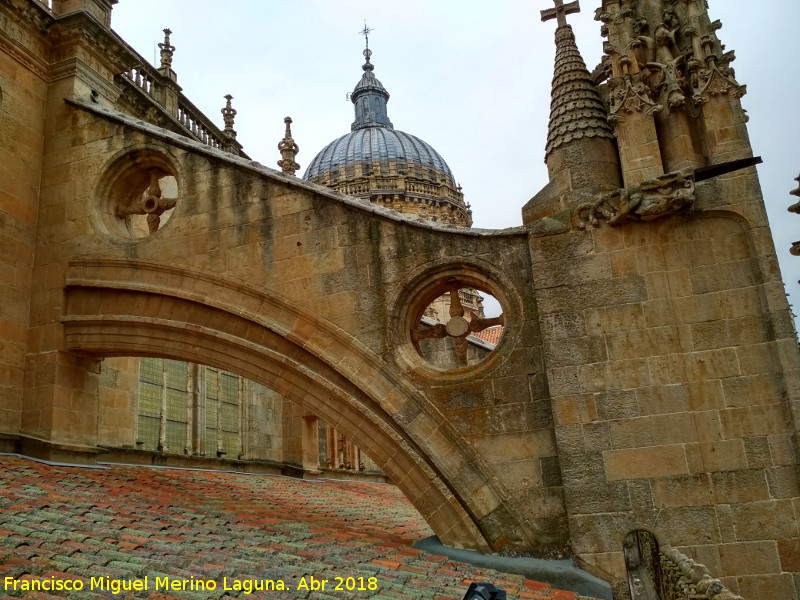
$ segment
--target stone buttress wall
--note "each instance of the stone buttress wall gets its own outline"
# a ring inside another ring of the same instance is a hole
[[[573,548],[587,568],[617,582],[620,595],[627,595],[622,543],[630,531],[646,530],[707,566],[729,588],[747,598],[796,598],[798,533],[795,506],[799,492],[795,449],[798,360],[797,341],[779,272],[755,173],[750,169],[698,184],[695,213],[642,223],[608,226],[531,239],[532,267],[545,341],[545,354]]]
[[[30,307],[29,301],[33,283],[32,273],[37,221],[47,92],[45,55],[46,49],[41,38],[36,35],[37,22],[16,22],[5,7],[0,7],[0,433],[16,434],[20,428],[24,379],[24,358],[28,348],[27,330]],[[33,373],[27,383],[34,386],[53,376],[47,370]]]
[[[100,365],[98,396],[98,445],[115,448],[136,448],[137,412],[137,396],[139,385],[139,358],[113,357],[104,360]]]
[[[147,341],[125,332],[184,296],[205,299],[190,309],[177,308],[160,318],[170,319],[148,331],[155,338],[173,322],[198,323],[174,331],[181,336],[207,328],[234,331],[245,339],[257,329],[240,326],[237,315],[246,308],[231,305],[231,293],[264,294],[287,307],[278,320],[300,313],[293,325],[274,324],[295,346],[276,340],[287,367],[247,371],[238,360],[245,347],[226,346],[228,337],[215,336],[212,354],[200,356],[198,342],[166,341],[162,347],[169,358],[210,363],[271,386],[354,440],[410,497],[432,523],[455,543],[487,549],[453,520],[453,509],[463,511],[494,549],[509,547],[543,553],[559,552],[567,540],[535,304],[529,295],[527,238],[522,231],[496,234],[450,231],[419,224],[228,155],[98,107],[64,104],[57,144],[49,145],[41,209],[53,217],[40,224],[36,267],[43,283],[32,301],[50,309],[32,318],[32,334],[46,341],[29,358],[29,364],[56,364],[63,376],[31,406],[24,434],[78,447],[92,448],[97,442],[97,390],[101,379],[92,362],[62,350],[65,317],[75,350],[92,337],[79,333],[119,319],[119,332],[86,354],[134,356]],[[499,298],[506,311],[506,334],[491,356],[477,366],[440,373],[417,354],[411,341],[409,315],[416,301],[415,290],[448,277],[488,290]],[[146,191],[151,173],[175,175],[178,193],[174,213],[151,236],[134,237],[116,209],[138,184]],[[325,330],[335,337],[324,343],[351,344],[322,360],[307,356]],[[337,399],[343,389],[372,413],[360,414]],[[454,500],[426,505],[433,489]],[[389,434],[405,441],[392,448],[376,442]],[[107,301],[91,294],[97,285],[109,290]],[[309,362],[298,371],[290,362],[303,354]],[[378,431],[370,414],[387,419]],[[161,295],[136,296],[144,287]],[[36,418],[40,410],[49,410],[47,421]],[[180,280],[186,292],[169,291]],[[420,456],[415,467],[406,456]],[[318,382],[308,389],[307,375]]]

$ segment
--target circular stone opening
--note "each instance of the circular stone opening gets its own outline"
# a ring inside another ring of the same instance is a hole
[[[179,185],[175,170],[167,159],[159,153],[148,150],[138,150],[125,155],[112,162],[106,171],[96,191],[96,217],[94,221],[103,232],[119,240],[142,240],[162,229],[172,217],[179,197]]]
[[[436,369],[451,370],[476,365],[488,357],[498,344],[503,333],[505,322],[505,315],[500,301],[491,293],[469,280],[456,278],[449,278],[435,284],[428,289],[416,304],[417,309],[412,319],[411,340],[420,356]]]

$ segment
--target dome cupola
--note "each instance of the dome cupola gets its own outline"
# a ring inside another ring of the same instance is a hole
[[[388,116],[387,105],[390,95],[375,75],[367,40],[367,47],[363,53],[366,60],[362,68],[364,73],[349,97],[354,105],[355,119],[351,126],[351,132],[333,141],[323,148],[310,163],[302,178],[348,194],[368,199],[372,202],[405,214],[413,215],[431,221],[454,225],[470,226],[472,222],[471,213],[447,163],[429,144],[417,137],[395,129]]]

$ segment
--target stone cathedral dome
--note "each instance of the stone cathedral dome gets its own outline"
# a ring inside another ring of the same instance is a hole
[[[440,154],[427,143],[416,136],[394,129],[387,113],[388,92],[373,73],[374,67],[370,62],[371,52],[368,47],[364,51],[363,75],[350,96],[355,108],[355,120],[351,127],[351,132],[333,141],[323,148],[311,162],[302,178],[362,198],[405,214],[410,214],[432,221],[453,225],[470,226],[472,222],[471,212],[449,167]]]

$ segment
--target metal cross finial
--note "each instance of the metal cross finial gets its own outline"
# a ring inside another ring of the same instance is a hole
[[[543,22],[556,18],[559,27],[563,27],[567,26],[566,15],[580,12],[579,0],[577,0],[565,5],[563,0],[553,0],[556,8],[543,10],[541,12],[541,18]]]
[[[368,27],[365,20],[364,24],[364,28],[359,33],[363,34],[365,38],[366,42],[366,48],[368,48],[368,38],[369,34],[373,31],[373,29]]]
[[[368,38],[369,34],[374,30],[368,27],[365,19],[364,28],[359,32],[364,35],[366,43],[366,47],[363,54],[366,59],[367,64],[365,67],[369,64],[369,62],[372,52],[369,48],[368,43]]]

